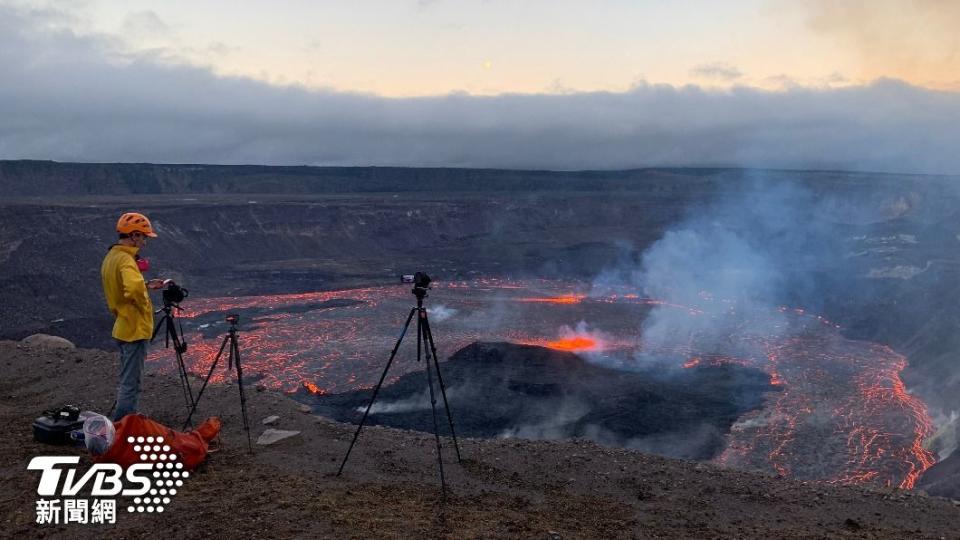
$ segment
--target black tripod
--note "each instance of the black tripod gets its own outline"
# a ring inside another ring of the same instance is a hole
[[[221,346],[208,372],[184,424],[184,429],[190,424],[193,415],[205,389],[210,381],[211,377],[227,346],[229,343],[228,364],[228,371],[235,365],[240,397],[243,426],[247,436],[249,452],[253,452],[244,391],[242,369],[237,336],[238,330],[239,315],[231,314],[226,317],[226,321],[230,324],[227,335],[224,336]]]
[[[165,348],[169,348],[172,341],[177,363],[180,380],[187,408],[194,406],[195,402],[193,396],[188,377],[188,373],[183,359],[183,355],[187,349],[187,344],[182,338],[182,326],[178,330],[178,326],[174,310],[182,309],[177,304],[164,301],[164,307],[156,311],[156,314],[163,313],[163,317],[157,322],[151,338],[151,342],[156,339],[162,325],[165,327]]]
[[[425,274],[417,273],[415,284],[412,292],[417,298],[417,306],[412,308],[400,335],[390,355],[387,363],[340,466],[336,476],[341,474],[360,433],[405,335],[414,316],[417,315],[417,360],[420,361],[422,349],[426,357],[426,373],[429,390],[437,449],[437,455],[442,489],[445,494],[445,483],[435,395],[434,391],[432,369],[436,367],[436,374],[447,415],[449,425],[459,463],[461,460],[459,447],[454,428],[454,423],[450,411],[436,353],[436,349],[427,314],[427,310],[423,306],[430,280]]]

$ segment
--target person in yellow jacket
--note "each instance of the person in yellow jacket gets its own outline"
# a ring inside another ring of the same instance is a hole
[[[113,419],[118,420],[129,414],[137,412],[145,356],[153,331],[153,306],[147,290],[163,288],[163,281],[158,279],[145,281],[137,262],[137,255],[146,245],[147,238],[157,238],[156,234],[148,218],[140,213],[125,213],[120,217],[116,229],[120,239],[109,250],[101,265],[101,279],[107,305],[115,320],[112,335],[119,345],[121,361],[116,406]]]

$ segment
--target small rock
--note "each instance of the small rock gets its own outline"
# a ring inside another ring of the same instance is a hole
[[[265,430],[257,439],[257,445],[271,445],[283,440],[300,434],[300,431],[278,430],[270,428]]]
[[[297,408],[301,413],[308,414],[312,412],[312,408],[310,406],[306,405],[301,405]]]
[[[861,529],[861,525],[855,520],[851,518],[847,518],[845,521],[845,526],[849,529],[855,531]]]
[[[257,392],[263,392],[267,389],[265,385],[261,383],[258,383],[255,388]]]
[[[279,421],[280,417],[277,415],[272,415],[263,419],[262,422],[263,425],[273,425],[277,423]]]
[[[76,349],[75,345],[70,341],[61,337],[44,334],[34,334],[23,339],[20,343],[26,346],[31,347],[49,349]]]

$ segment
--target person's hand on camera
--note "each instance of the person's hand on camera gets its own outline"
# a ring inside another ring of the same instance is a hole
[[[164,279],[150,279],[146,284],[149,289],[160,289],[164,287]]]

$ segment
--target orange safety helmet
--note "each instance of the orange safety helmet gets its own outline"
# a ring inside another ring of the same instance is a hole
[[[157,237],[148,218],[142,214],[138,213],[125,213],[119,219],[117,225],[117,232],[128,235],[135,232],[141,233],[149,237]]]

